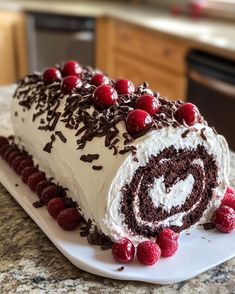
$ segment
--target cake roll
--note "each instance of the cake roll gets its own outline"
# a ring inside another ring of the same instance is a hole
[[[124,79],[112,80],[105,75],[88,67],[79,67],[77,74],[65,74],[65,67],[49,68],[45,72],[29,75],[19,82],[12,103],[12,120],[16,143],[28,151],[40,168],[61,185],[67,188],[67,193],[77,202],[84,219],[93,223],[98,230],[115,241],[125,237],[135,243],[154,237],[164,228],[170,228],[178,232],[209,221],[213,212],[220,204],[228,184],[229,164],[229,150],[225,139],[209,126],[194,105],[176,100],[171,101],[161,97],[159,93],[151,91],[146,82],[136,88],[130,81]]]

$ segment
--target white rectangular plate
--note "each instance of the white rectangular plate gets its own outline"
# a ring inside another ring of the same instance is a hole
[[[207,231],[201,228],[194,229],[189,235],[182,233],[180,239],[180,245],[176,255],[170,258],[161,258],[159,262],[153,266],[143,266],[135,259],[133,263],[126,265],[123,271],[116,270],[122,265],[116,263],[111,256],[111,250],[102,251],[99,246],[90,246],[85,238],[80,237],[78,230],[67,232],[62,230],[54,219],[50,217],[45,207],[36,209],[31,204],[37,200],[37,196],[23,183],[18,175],[0,158],[0,181],[14,198],[61,252],[67,258],[76,266],[88,272],[105,277],[121,280],[134,280],[154,283],[159,284],[167,284],[174,283],[189,279],[235,256],[235,232],[228,234],[224,234],[220,233],[215,230]]]

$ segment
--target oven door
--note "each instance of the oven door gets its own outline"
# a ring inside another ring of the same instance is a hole
[[[194,69],[189,69],[188,93],[189,101],[197,105],[200,111],[207,121],[210,126],[214,126],[218,133],[224,135],[228,142],[230,149],[235,150],[235,84],[226,82],[207,75],[200,72]]]

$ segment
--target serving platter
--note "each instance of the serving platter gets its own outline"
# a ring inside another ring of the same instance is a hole
[[[213,230],[207,231],[202,228],[196,228],[189,233],[185,232],[181,233],[179,248],[175,256],[168,258],[161,258],[159,262],[152,266],[146,266],[142,265],[135,259],[131,264],[125,265],[122,271],[118,270],[122,265],[115,262],[112,257],[111,250],[102,251],[99,246],[93,246],[89,245],[86,239],[81,237],[78,229],[70,232],[64,231],[59,227],[57,223],[48,213],[46,207],[38,208],[34,208],[31,204],[37,200],[37,196],[23,183],[18,175],[0,158],[0,181],[19,204],[41,229],[61,252],[67,258],[77,267],[90,273],[105,277],[121,280],[132,280],[148,282],[158,284],[170,284],[186,280],[196,276],[205,271],[235,256],[235,232],[228,234],[223,234]]]

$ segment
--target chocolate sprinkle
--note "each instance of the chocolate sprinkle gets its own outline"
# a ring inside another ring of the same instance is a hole
[[[118,270],[116,271],[120,272],[124,270],[124,266],[122,266],[116,269]]]
[[[55,131],[55,133],[60,139],[64,144],[65,142],[66,144],[67,140],[61,131]]]
[[[103,166],[99,166],[93,165],[92,168],[94,170],[98,170],[96,171],[101,170],[103,169]]]
[[[215,228],[215,224],[211,222],[203,224],[203,228],[206,230],[211,230]]]
[[[90,154],[86,155],[82,155],[80,158],[81,161],[92,163],[91,162],[98,159],[99,158],[99,154]]]

